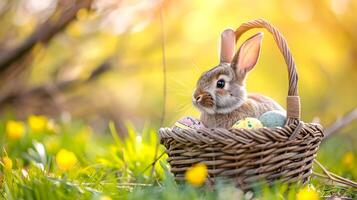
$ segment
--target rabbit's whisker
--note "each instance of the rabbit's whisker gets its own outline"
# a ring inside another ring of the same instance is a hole
[[[169,80],[175,83],[176,84],[181,86],[186,89],[190,89],[192,87],[188,85],[187,82],[177,80],[177,77],[171,77],[173,76],[169,77]]]
[[[188,110],[192,105],[187,103],[186,104],[181,106],[177,109],[175,110],[178,112],[182,112]]]

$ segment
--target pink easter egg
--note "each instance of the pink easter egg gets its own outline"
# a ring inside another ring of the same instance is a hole
[[[172,129],[176,130],[187,129],[199,129],[204,127],[204,125],[198,120],[192,117],[184,117],[179,120],[173,125]]]

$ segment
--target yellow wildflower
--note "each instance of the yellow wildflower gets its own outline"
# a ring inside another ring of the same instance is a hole
[[[349,151],[351,152],[348,152],[343,156],[342,161],[345,166],[350,167],[352,166],[354,161],[354,157],[353,152]]]
[[[111,200],[113,199],[109,196],[103,195],[105,196],[101,196],[100,199],[101,200]]]
[[[39,115],[31,115],[30,117],[29,115],[28,122],[29,126],[32,130],[36,132],[40,132],[46,130],[47,126],[48,120],[45,116]]]
[[[83,20],[87,18],[89,13],[88,14],[88,10],[84,8],[83,8],[78,11],[76,16],[78,20]]]
[[[6,124],[6,130],[7,136],[11,139],[16,140],[22,137],[25,131],[25,127],[23,123],[19,121],[8,120]]]
[[[295,199],[300,200],[318,200],[320,199],[319,196],[318,192],[313,188],[307,187],[302,188],[297,194],[297,198]]]
[[[77,158],[75,154],[74,153],[69,151],[65,149],[61,149],[57,154],[56,157],[56,161],[57,165],[61,171],[66,171],[74,167],[74,166],[77,162]]]
[[[199,186],[203,184],[205,182],[207,175],[208,174],[206,165],[202,164],[203,163],[199,163],[191,167],[187,170],[185,174],[185,178],[187,182],[194,186]]]
[[[6,156],[2,158],[3,165],[6,170],[11,170],[13,166],[13,162],[12,161],[9,157]]]

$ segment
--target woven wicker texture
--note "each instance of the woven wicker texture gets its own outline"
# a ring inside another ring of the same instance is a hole
[[[175,130],[168,128],[160,128],[159,133],[161,142],[166,148],[169,156],[168,161],[171,166],[171,171],[177,180],[183,180],[185,172],[189,167],[200,162],[207,164],[209,177],[207,181],[214,182],[217,177],[233,179],[239,187],[245,189],[249,188],[256,182],[260,180],[264,180],[270,183],[278,179],[285,182],[306,182],[312,172],[312,164],[321,141],[323,137],[322,125],[311,123],[305,123],[300,120],[300,102],[297,85],[298,81],[298,77],[294,60],[285,40],[278,30],[262,18],[242,24],[236,31],[236,35],[237,41],[242,34],[248,30],[254,28],[265,28],[272,34],[280,50],[283,55],[288,68],[289,87],[287,101],[287,114],[288,118],[287,123],[283,128],[239,129],[224,129],[220,128],[210,129],[205,128],[197,130],[191,129]]]

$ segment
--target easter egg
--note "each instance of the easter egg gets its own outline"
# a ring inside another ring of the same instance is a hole
[[[259,117],[259,119],[265,127],[273,128],[274,127],[282,127],[285,125],[286,121],[286,112],[282,111],[274,110],[272,111],[270,111],[266,112]]]
[[[172,128],[172,129],[176,130],[189,129],[196,129],[203,128],[204,126],[200,121],[192,117],[184,117],[182,118],[176,122]]]
[[[247,122],[243,119],[238,121],[231,127],[234,128],[242,128],[243,129],[247,127]]]
[[[232,128],[236,128],[249,129],[262,128],[263,126],[261,122],[257,119],[255,118],[249,117],[247,118],[246,118],[242,120],[237,121],[232,127]]]
[[[262,128],[263,126],[260,120],[255,118],[248,117],[248,118],[245,119],[245,120],[247,123],[247,128],[250,129],[258,128]]]

